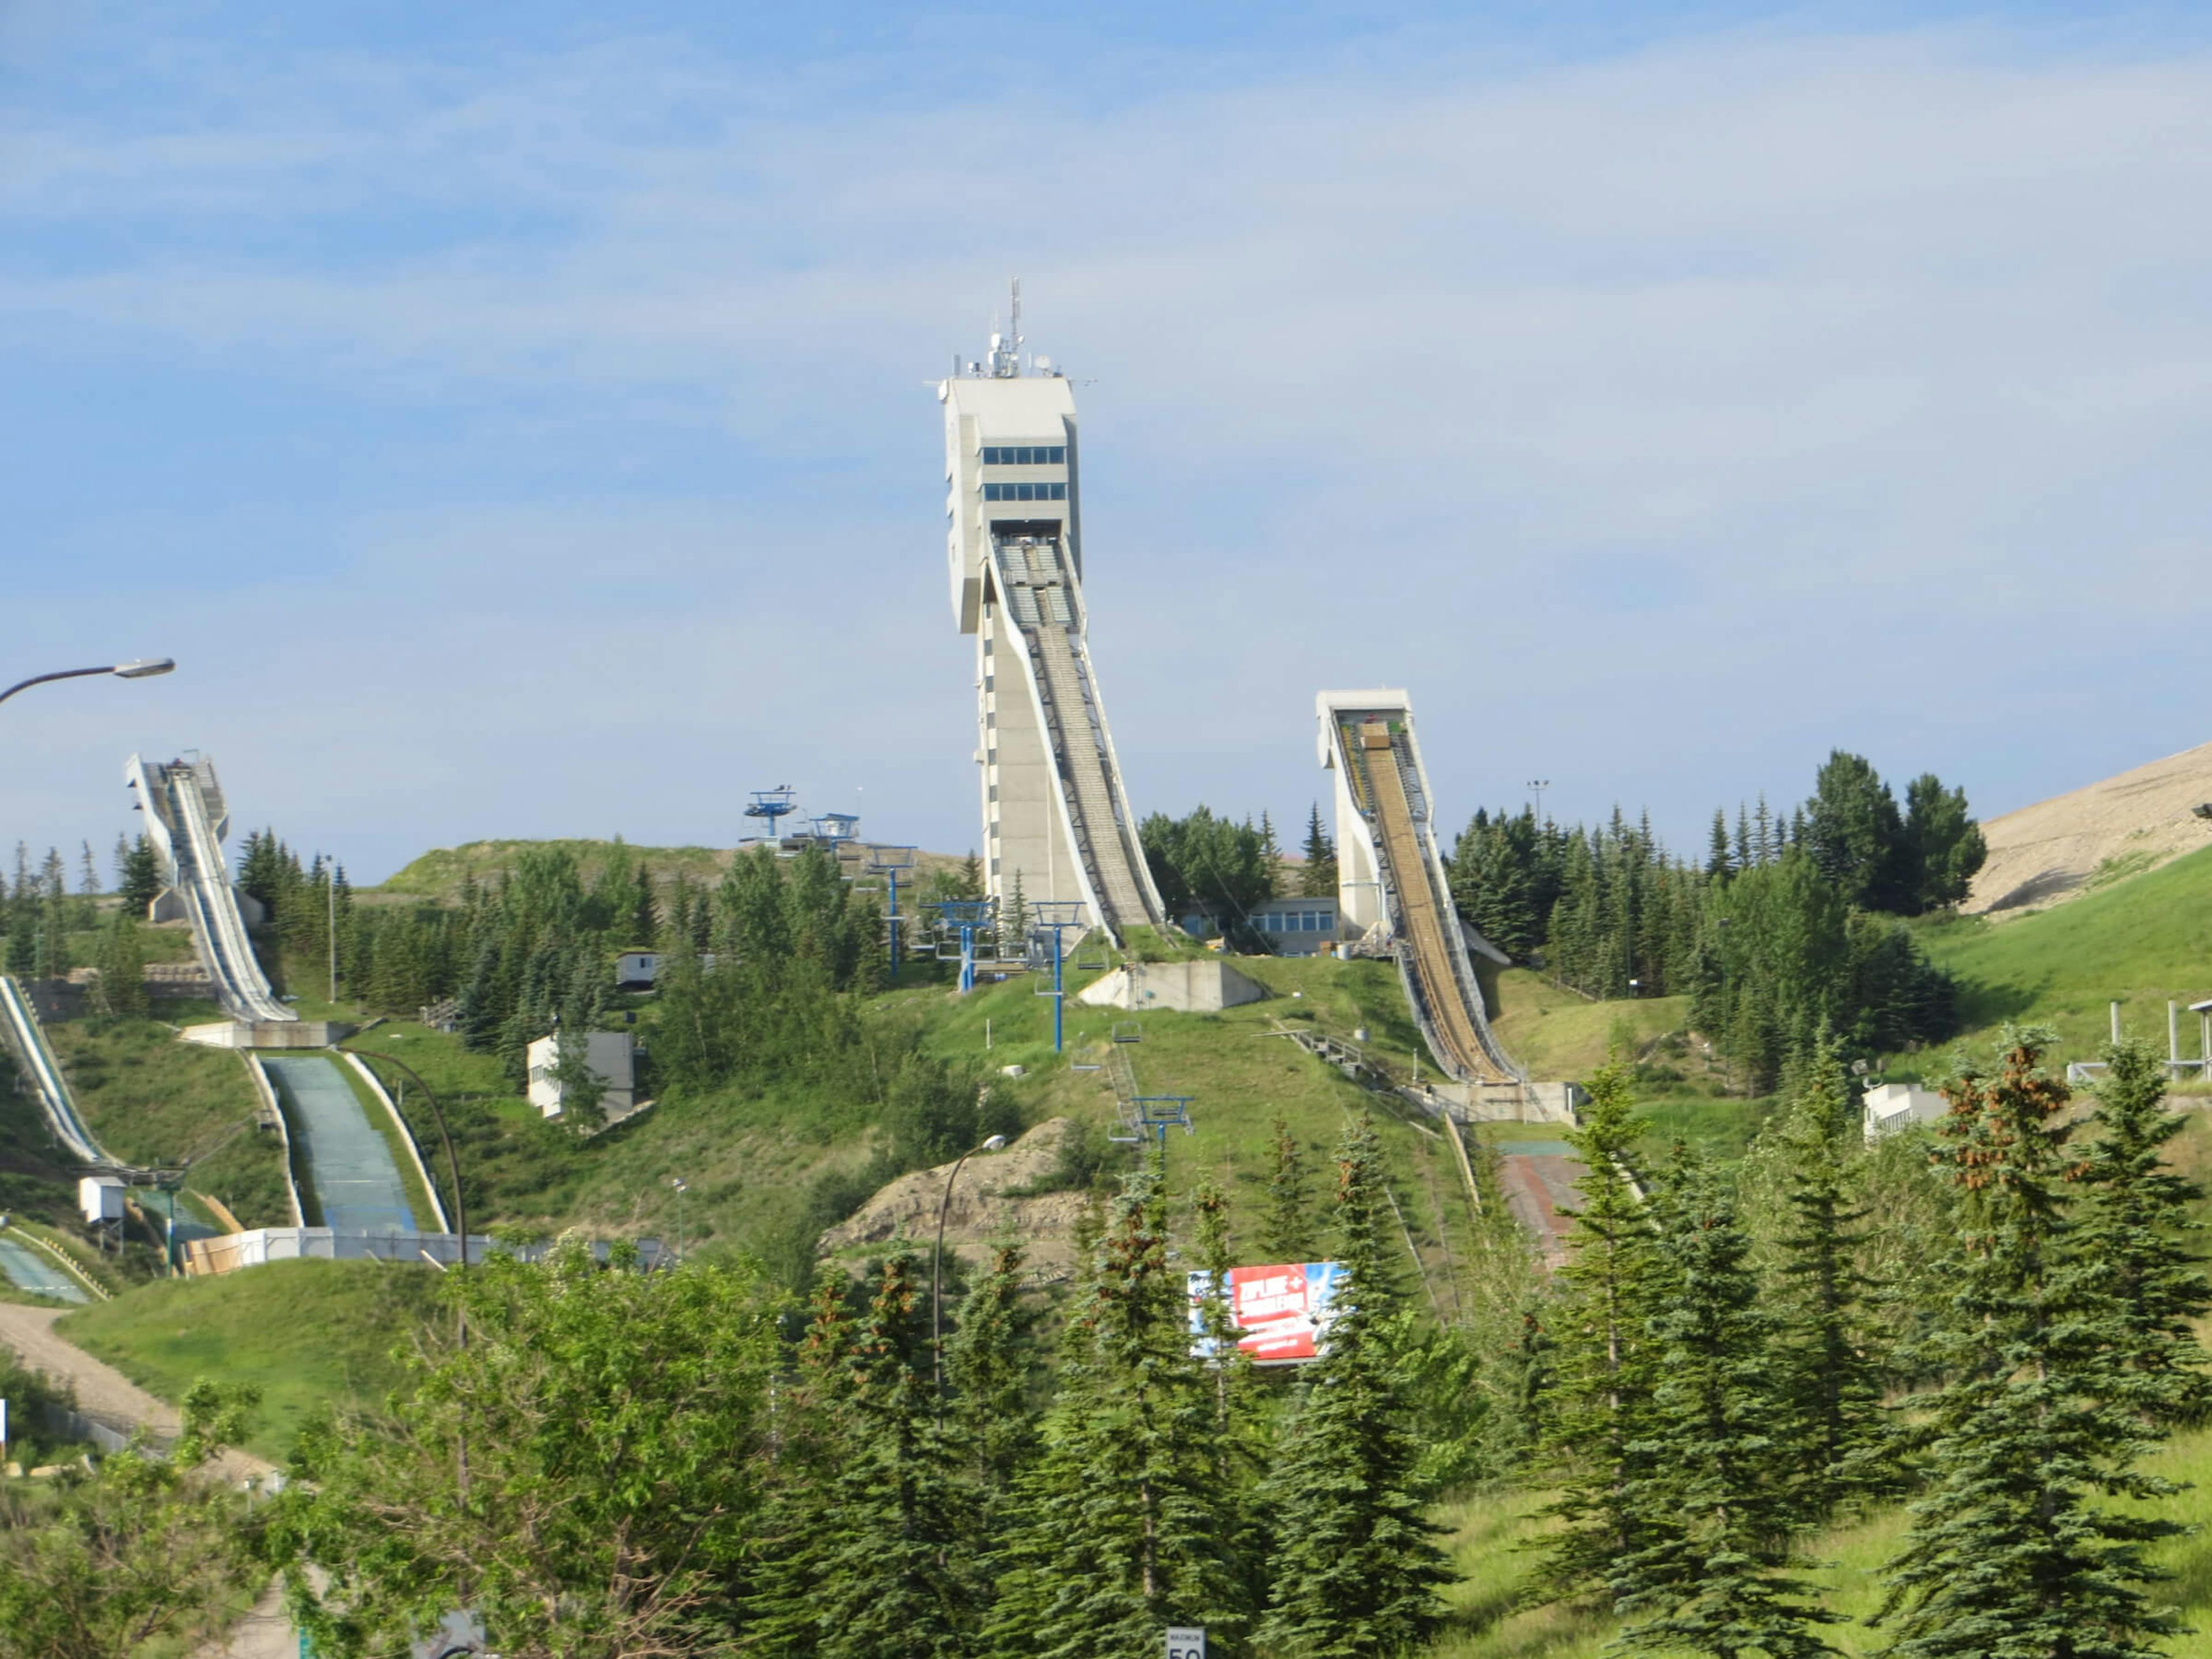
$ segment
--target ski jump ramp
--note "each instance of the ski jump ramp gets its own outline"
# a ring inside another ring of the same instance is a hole
[[[1450,893],[1434,826],[1434,799],[1418,746],[1409,696],[1402,689],[1320,692],[1316,699],[1319,762],[1335,776],[1340,915],[1372,944],[1389,945],[1421,1034],[1437,1064],[1454,1080],[1487,1094],[1509,1094],[1521,1104],[1533,1093],[1528,1074],[1510,1058],[1491,1030],[1465,936]]]
[[[945,418],[951,599],[959,631],[976,636],[977,746],[987,894],[1009,898],[1018,885],[1026,900],[1081,903],[1085,919],[1123,943],[1131,927],[1164,925],[1165,911],[1142,854],[1091,656],[1084,592],[1076,410],[1069,381],[1044,359],[1023,356],[1018,287],[1011,334],[993,336],[988,357],[965,364],[937,388]]]
[[[27,994],[12,976],[0,976],[0,1038],[16,1062],[59,1146],[82,1164],[104,1170],[121,1167],[104,1152],[77,1111],[61,1067],[48,1042]]]
[[[153,920],[189,920],[196,951],[226,1012],[243,1024],[294,1022],[297,1014],[275,995],[255,957],[247,932],[249,908],[258,921],[258,907],[250,896],[237,893],[231,883],[221,844],[230,825],[228,810],[212,761],[203,757],[150,764],[134,754],[126,766],[125,782],[137,792],[148,835],[158,854],[166,885],[152,908]]]

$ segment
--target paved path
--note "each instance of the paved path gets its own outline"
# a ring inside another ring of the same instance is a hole
[[[263,1062],[278,1089],[294,1133],[304,1146],[323,1225],[335,1229],[376,1233],[415,1231],[416,1224],[389,1145],[370,1121],[337,1061],[322,1055],[299,1057],[265,1057]]]
[[[39,1247],[0,1235],[0,1273],[23,1291],[63,1301],[82,1304],[89,1299],[82,1286]]]

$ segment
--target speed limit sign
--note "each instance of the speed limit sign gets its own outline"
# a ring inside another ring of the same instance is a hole
[[[1206,1659],[1206,1634],[1203,1627],[1170,1627],[1166,1632],[1166,1659]]]

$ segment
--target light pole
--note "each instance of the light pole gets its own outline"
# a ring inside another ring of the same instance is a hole
[[[933,1381],[940,1412],[943,1397],[943,1374],[941,1333],[941,1262],[943,1242],[951,1195],[963,1166],[976,1152],[994,1152],[1006,1145],[1005,1135],[994,1133],[978,1146],[962,1154],[949,1176],[940,1205],[933,1255],[932,1285]]]
[[[1530,779],[1526,785],[1533,793],[1534,800],[1534,812],[1536,823],[1540,829],[1543,823],[1542,797],[1544,790],[1550,787],[1551,781],[1547,779]]]
[[[677,1196],[678,1237],[676,1259],[679,1265],[684,1253],[684,1198],[688,1190],[687,1184],[681,1177],[671,1179],[671,1184]]]
[[[167,657],[130,660],[118,664],[55,672],[30,677],[0,691],[0,702],[33,685],[69,678],[111,674],[119,678],[132,679],[163,675],[174,671],[174,660]]]

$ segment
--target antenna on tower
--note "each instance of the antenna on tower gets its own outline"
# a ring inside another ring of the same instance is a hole
[[[1022,347],[1020,283],[1018,277],[1012,280],[1009,323],[1003,334],[994,328],[991,337],[988,373],[991,378],[1018,378],[1021,373],[1020,350]]]
[[[1022,330],[1020,278],[1017,277],[1011,278],[1010,319],[1012,346],[1018,367],[1018,356],[1025,343]]]

